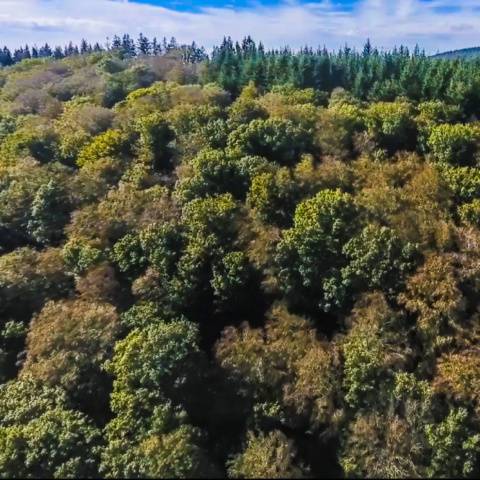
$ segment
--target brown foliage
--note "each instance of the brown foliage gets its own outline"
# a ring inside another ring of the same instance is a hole
[[[60,385],[68,391],[76,393],[80,390],[89,389],[92,385],[95,389],[95,381],[101,373],[102,364],[111,356],[119,330],[118,314],[113,306],[107,303],[91,302],[84,300],[63,300],[56,302],[48,302],[37,316],[33,318],[27,338],[27,358],[21,373],[23,376],[30,375],[52,385]]]

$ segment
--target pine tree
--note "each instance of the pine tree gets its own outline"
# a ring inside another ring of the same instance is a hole
[[[112,50],[120,50],[122,47],[122,41],[118,35],[114,35],[111,46]]]
[[[123,54],[127,57],[134,57],[136,54],[135,44],[132,38],[128,34],[124,34],[123,38],[122,39],[122,47]]]
[[[24,53],[23,51],[23,47],[18,48],[20,49],[15,49],[13,55],[13,62],[16,63],[22,61]]]
[[[13,60],[12,55],[9,49],[5,46],[2,51],[1,49],[0,52],[0,66],[9,66],[13,64]]]
[[[372,46],[370,40],[371,39],[367,39],[363,49],[363,56],[365,57],[369,57],[372,53]]]
[[[176,50],[178,47],[178,45],[175,37],[172,36],[167,46],[167,51],[169,51]]]
[[[39,56],[42,57],[51,57],[53,54],[52,50],[48,43],[47,43],[42,47],[40,48],[39,52]]]
[[[92,50],[91,44],[90,46],[85,39],[82,39],[80,49],[80,53],[83,54],[90,53]]]
[[[58,60],[64,58],[64,54],[61,47],[60,46],[56,46],[53,53],[53,57]]]
[[[158,41],[156,37],[155,36],[152,42],[152,54],[156,56],[162,54],[162,47],[160,43]]]
[[[137,47],[139,54],[144,55],[149,55],[151,51],[151,45],[149,39],[141,33],[140,34],[137,43]]]
[[[78,55],[79,53],[78,46],[74,46],[72,42],[70,41],[68,45],[64,47],[64,54],[67,58],[69,56]]]

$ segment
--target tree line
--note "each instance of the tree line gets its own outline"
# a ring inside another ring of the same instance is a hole
[[[141,33],[136,41],[128,34],[121,36],[115,35],[112,40],[108,39],[104,46],[96,41],[93,45],[83,38],[79,46],[70,41],[65,47],[58,46],[52,47],[47,43],[40,47],[27,45],[17,48],[12,51],[6,46],[0,49],[0,67],[7,67],[27,59],[48,58],[52,58],[57,60],[71,56],[82,55],[107,51],[116,51],[127,57],[134,57],[138,55],[151,55],[156,56],[179,50],[183,52],[184,60],[193,63],[202,61],[206,59],[207,55],[204,48],[199,46],[194,42],[190,45],[179,45],[173,36],[168,42],[166,37],[158,41],[156,37],[151,40]]]
[[[330,92],[339,87],[346,89],[362,100],[379,101],[391,101],[400,96],[416,101],[435,100],[443,100],[461,105],[467,114],[477,111],[480,104],[479,96],[480,60],[441,60],[427,56],[417,45],[412,52],[404,45],[389,51],[380,51],[367,42],[362,51],[356,51],[346,46],[337,52],[330,52],[323,48],[313,49],[307,46],[297,51],[286,48],[279,50],[266,50],[261,43],[257,44],[248,36],[239,44],[226,37],[220,46],[214,48],[208,63],[207,78],[212,81],[218,81],[222,87],[235,94],[251,81],[264,90],[269,90],[273,85],[290,83],[299,88],[313,88],[320,91]]]
[[[105,47],[96,42],[93,46],[84,39],[78,47],[71,42],[63,48],[58,46],[52,49],[47,43],[41,48],[25,46],[11,52],[6,46],[0,52],[0,66],[8,66],[29,58],[51,58],[59,59],[74,55],[113,51],[127,58],[138,56],[158,56],[180,51],[184,62],[205,64],[205,70],[201,79],[205,82],[217,82],[234,96],[238,95],[243,87],[252,82],[264,92],[276,85],[290,83],[299,88],[311,88],[328,93],[339,87],[346,89],[362,100],[377,101],[391,101],[400,96],[416,101],[441,100],[461,105],[466,114],[473,114],[480,106],[480,59],[440,59],[428,56],[417,46],[411,51],[408,47],[400,46],[390,51],[379,51],[368,40],[360,52],[346,46],[335,53],[323,48],[304,47],[296,51],[289,48],[267,50],[261,42],[257,44],[250,36],[246,37],[240,42],[233,42],[229,36],[208,55],[205,49],[194,42],[189,45],[179,45],[174,37],[169,40],[164,36],[162,40],[150,39],[141,33],[136,41],[128,33],[106,41]]]

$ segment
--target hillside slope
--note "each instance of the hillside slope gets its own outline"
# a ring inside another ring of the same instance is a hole
[[[457,59],[475,59],[480,57],[480,47],[473,47],[471,48],[467,48],[463,49],[444,52],[434,55],[430,58],[445,59],[450,59],[448,60]]]

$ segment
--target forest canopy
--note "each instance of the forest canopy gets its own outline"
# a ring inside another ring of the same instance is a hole
[[[201,46],[122,36],[105,46],[88,44],[0,50],[0,478],[167,478],[452,477],[479,478],[480,462],[480,60],[428,58],[419,48],[379,51],[367,42],[363,50],[290,49],[268,50],[248,37],[239,43],[227,38],[208,54]]]

